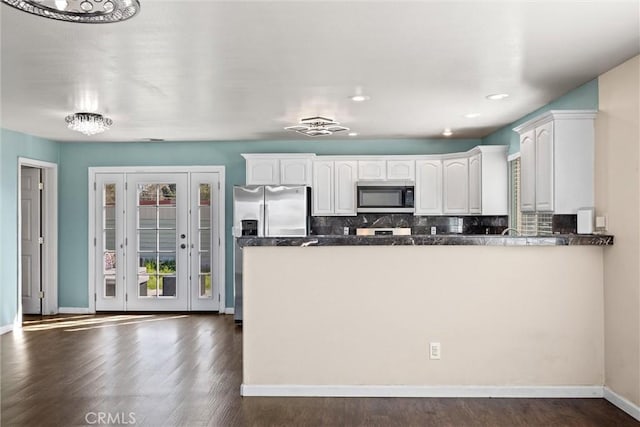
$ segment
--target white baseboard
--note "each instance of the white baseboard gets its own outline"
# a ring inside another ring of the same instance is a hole
[[[228,307],[224,309],[224,314],[231,314],[231,315],[235,313],[234,307]]]
[[[603,398],[603,386],[441,386],[369,385],[252,385],[241,384],[241,396],[316,397],[457,397],[470,398],[474,397],[513,398]]]
[[[63,314],[91,314],[91,312],[89,308],[79,307],[59,307],[58,309],[58,313]]]
[[[8,324],[10,325],[0,326],[0,335],[2,335],[13,331],[14,327],[14,325],[12,324]]]
[[[625,398],[621,396],[605,386],[604,389],[604,398],[611,403],[631,416],[640,422],[640,406],[636,405]]]

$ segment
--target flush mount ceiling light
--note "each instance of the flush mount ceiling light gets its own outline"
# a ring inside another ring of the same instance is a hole
[[[371,98],[368,96],[359,94],[357,95],[351,96],[350,99],[355,102],[363,102],[368,100]]]
[[[476,118],[480,116],[480,114],[478,113],[468,113],[463,116],[466,118]]]
[[[452,135],[453,133],[450,128],[445,128],[442,133],[443,136],[447,136],[447,137]]]
[[[113,123],[111,119],[96,113],[78,112],[66,117],[65,120],[68,125],[68,128],[86,135],[94,135],[108,130]]]
[[[491,94],[486,96],[487,99],[492,100],[501,100],[508,97],[509,95],[505,93],[498,93],[496,94]]]
[[[140,4],[138,0],[2,0],[3,3],[32,14],[52,19],[71,22],[84,23],[109,23],[123,21],[132,17],[140,11]]]
[[[301,119],[299,125],[297,125],[286,127],[283,129],[294,131],[311,137],[332,135],[333,133],[343,131],[349,130],[349,128],[343,126],[339,126],[339,122],[337,122],[332,119],[317,116],[309,118]]]

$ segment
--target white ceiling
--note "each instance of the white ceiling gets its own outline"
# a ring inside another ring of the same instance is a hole
[[[301,139],[302,135],[282,129],[302,118],[319,115],[333,118],[360,134],[359,138],[416,138],[441,137],[442,128],[451,127],[455,137],[482,137],[532,111],[640,52],[639,1],[373,1],[185,1],[141,0],[141,13],[127,22],[111,24],[74,24],[37,17],[1,4],[1,127],[60,141],[132,141],[153,138],[172,140],[226,140]],[[89,138],[67,129],[63,118],[71,112],[89,110],[103,113],[115,120],[112,130]],[[512,96],[503,101],[488,101],[485,95],[505,91]],[[348,97],[360,91],[372,99],[357,104]],[[462,116],[471,112],[482,114],[473,120]],[[344,138],[343,133],[328,138]]]

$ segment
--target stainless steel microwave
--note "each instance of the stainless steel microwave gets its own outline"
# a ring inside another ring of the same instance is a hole
[[[415,209],[414,199],[415,187],[414,183],[409,181],[361,181],[357,183],[357,211],[365,213],[413,213]]]

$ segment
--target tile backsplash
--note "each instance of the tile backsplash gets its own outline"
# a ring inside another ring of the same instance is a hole
[[[356,234],[356,228],[412,228],[412,234],[431,234],[431,227],[436,227],[436,234],[500,234],[508,225],[508,216],[415,216],[411,214],[358,214],[357,216],[341,217],[334,216],[328,217],[311,217],[310,227],[312,235],[343,235],[345,226],[349,228],[349,234]]]

